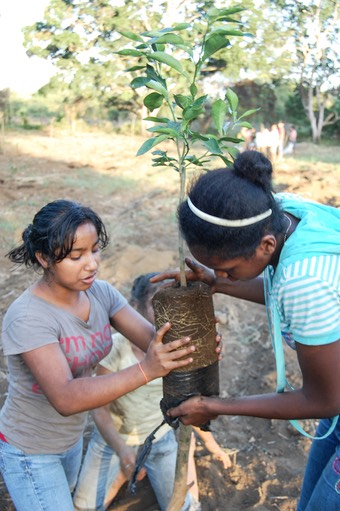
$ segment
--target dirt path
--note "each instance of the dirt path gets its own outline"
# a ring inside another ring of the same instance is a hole
[[[142,141],[128,137],[89,135],[51,139],[44,135],[12,134],[5,139],[4,153],[0,155],[0,221],[1,263],[0,272],[2,287],[0,309],[1,318],[11,302],[35,277],[26,275],[21,268],[12,269],[4,256],[37,210],[48,201],[58,198],[70,198],[90,205],[103,217],[111,236],[111,245],[104,254],[100,277],[108,280],[127,296],[133,279],[139,274],[148,271],[166,269],[177,265],[176,250],[177,232],[175,218],[177,180],[167,170],[151,168],[149,156],[138,158],[134,155]],[[223,447],[235,450],[234,466],[228,471],[199,444],[196,453],[196,459],[202,511],[278,510],[283,511],[295,510],[306,455],[310,442],[296,433],[287,422],[235,417],[221,417],[213,422],[213,430],[218,441]],[[218,295],[215,299],[216,311],[221,320],[220,329],[223,335],[225,355],[221,365],[221,396],[229,396],[272,391],[275,387],[274,359],[269,339],[264,308]],[[309,163],[286,159],[276,169],[276,180],[279,188],[297,191],[322,202],[339,205],[338,186],[338,168],[331,164]],[[143,511],[156,510],[155,503],[147,485],[142,483],[135,504],[123,495],[111,509]],[[287,369],[290,380],[298,384],[299,379],[294,354],[287,352]],[[0,356],[0,382],[3,402],[7,389],[5,361]],[[0,488],[0,509],[10,508],[10,501],[2,482]],[[313,425],[311,421],[308,425],[312,431]]]

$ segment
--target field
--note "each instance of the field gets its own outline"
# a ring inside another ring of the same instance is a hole
[[[141,273],[176,267],[178,263],[176,255],[177,235],[175,210],[177,203],[177,174],[166,169],[151,167],[151,156],[135,157],[136,152],[143,140],[136,137],[96,134],[50,137],[44,134],[12,132],[3,137],[0,143],[0,193],[1,291],[0,314],[2,318],[8,306],[36,276],[19,267],[14,269],[4,255],[20,238],[21,233],[38,209],[49,201],[59,198],[74,199],[92,207],[103,217],[112,241],[109,247],[103,254],[100,277],[108,280],[128,298],[132,280]],[[224,448],[233,450],[234,466],[227,470],[200,445],[195,451],[202,511],[271,511],[295,511],[306,455],[311,442],[296,433],[287,422],[237,417],[219,417],[212,426],[215,437]],[[224,358],[221,364],[221,396],[229,396],[262,393],[275,389],[275,365],[270,342],[264,308],[223,296],[215,296],[216,313],[220,318],[220,330],[223,334]],[[306,143],[298,144],[295,157],[287,157],[277,164],[275,170],[276,189],[292,191],[321,202],[339,206],[340,149],[335,147],[318,147]],[[110,509],[148,511],[156,508],[144,483],[136,503],[130,505],[125,494]],[[288,380],[299,385],[299,376],[294,353],[286,351]],[[5,360],[0,356],[0,379],[2,403],[7,389]],[[0,488],[0,510],[11,509],[10,500],[1,481]],[[306,421],[309,432],[314,430],[314,421]]]

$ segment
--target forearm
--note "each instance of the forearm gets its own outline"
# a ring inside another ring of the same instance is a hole
[[[203,398],[203,409],[210,415],[227,415],[250,416],[261,418],[274,419],[303,419],[329,417],[340,412],[324,400],[307,398],[302,389],[281,393],[274,393],[233,398],[220,399],[216,398]]]
[[[94,410],[93,415],[94,421],[101,435],[109,446],[119,455],[122,450],[127,446],[124,441],[117,431],[115,427],[114,423],[109,410],[107,407],[103,407]]]
[[[166,344],[162,343],[163,336],[170,327],[169,323],[160,328],[151,344],[145,357],[141,362],[116,373],[101,376],[97,378],[89,377],[74,378],[72,374],[65,355],[58,344],[54,343],[26,352],[21,355],[25,363],[31,372],[42,391],[51,404],[60,414],[65,416],[100,407],[137,388],[154,379],[165,375],[169,372],[192,363],[191,353],[195,350],[195,346],[191,345],[188,337]]]
[[[127,305],[117,313],[111,321],[112,326],[125,337],[128,339],[145,352],[146,352],[150,343],[155,336],[156,332],[155,327],[135,310],[129,305]]]
[[[233,282],[228,279],[218,278],[216,280],[214,288],[215,293],[220,293],[224,294],[256,303],[263,304],[265,303],[264,298],[264,292],[263,281],[262,277],[256,277],[258,278],[248,281],[237,281]]]
[[[63,398],[52,404],[60,414],[66,416],[88,410],[94,409],[105,405],[127,393],[138,388],[146,383],[145,378],[137,364],[115,373],[102,376],[79,378],[72,379],[65,385],[63,391],[59,393]]]

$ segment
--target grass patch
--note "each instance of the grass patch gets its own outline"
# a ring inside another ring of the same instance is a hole
[[[84,190],[92,190],[95,188],[98,193],[105,195],[109,195],[113,193],[121,192],[138,185],[137,180],[127,176],[119,175],[116,176],[112,175],[107,175],[98,173],[86,168],[81,168],[72,171],[72,174],[66,177],[63,177],[63,183],[68,188],[76,188]]]
[[[310,163],[325,163],[335,165],[340,165],[340,146],[331,146],[319,145],[308,143],[302,143],[297,146],[296,152],[293,157],[287,156],[286,159],[288,161],[293,161],[295,160],[299,162],[302,161]]]

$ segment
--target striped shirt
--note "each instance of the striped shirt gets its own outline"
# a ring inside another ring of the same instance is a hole
[[[281,322],[282,335],[289,345],[294,347],[295,341],[308,345],[322,345],[340,340],[340,211],[335,208],[315,203],[290,194],[276,194],[276,198],[283,210],[293,215],[300,220],[295,230],[285,243],[281,252],[278,266],[274,272],[270,272],[272,276],[272,287],[270,295],[270,303],[276,303]]]
[[[282,334],[289,345],[293,346],[294,340],[304,344],[317,345],[330,343],[340,339],[340,256],[334,255],[320,255],[300,260],[287,266],[273,286],[272,297],[277,302],[281,323]]]

